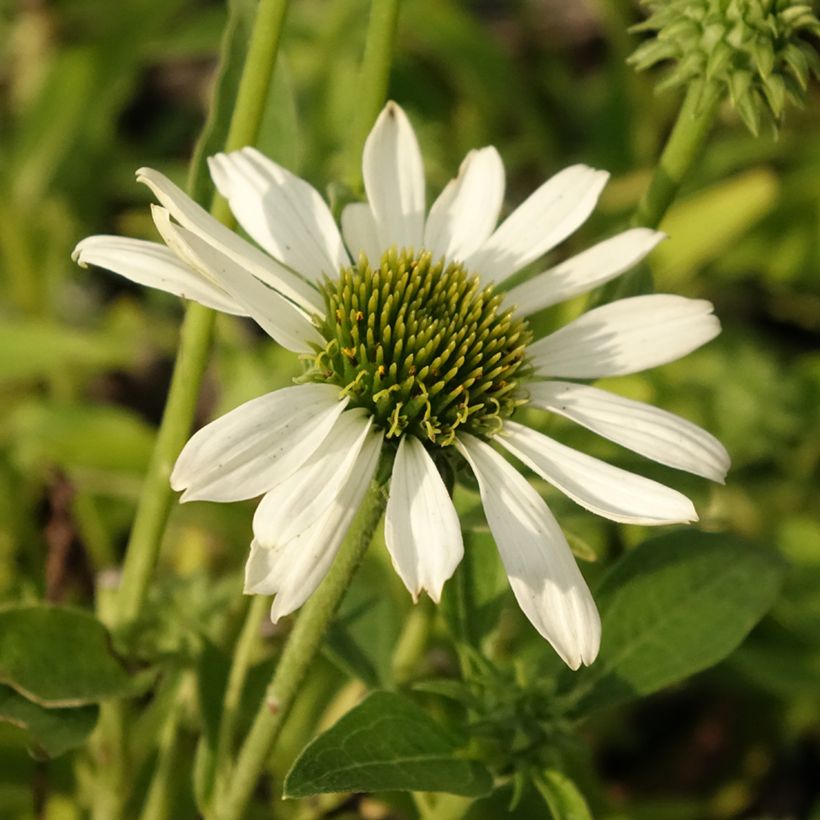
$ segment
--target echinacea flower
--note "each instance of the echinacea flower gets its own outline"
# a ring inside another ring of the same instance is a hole
[[[608,178],[606,173],[581,165],[570,166],[547,181],[498,226],[506,180],[500,156],[492,146],[471,152],[426,215],[424,169],[415,134],[403,110],[392,101],[382,111],[363,148],[363,175],[367,201],[346,206],[339,231],[325,202],[313,187],[250,147],[211,158],[209,170],[240,224],[265,253],[222,225],[158,172],[142,168],[136,175],[159,199],[153,218],[165,244],[108,236],[87,237],[75,249],[75,258],[224,312],[251,317],[274,339],[306,360],[305,372],[295,385],[253,399],[197,431],[180,454],[170,481],[186,500],[233,501],[263,496],[253,520],[254,537],[246,570],[246,593],[273,594],[272,620],[293,612],[311,595],[328,570],[383,456],[392,461],[384,534],[394,567],[414,598],[425,590],[436,602],[463,555],[462,534],[447,482],[465,466],[475,474],[487,520],[521,610],[572,669],[593,662],[600,643],[600,622],[594,602],[562,532],[542,498],[493,445],[498,445],[583,507],[615,521],[655,525],[697,520],[693,504],[677,491],[576,451],[512,418],[524,406],[559,414],[654,461],[722,482],[729,464],[725,449],[709,433],[667,412],[571,380],[630,374],[677,359],[717,336],[720,327],[709,302],[668,295],[645,295],[600,306],[535,342],[527,317],[541,309],[597,287],[636,264],[657,245],[663,234],[640,228],[621,233],[507,291],[505,280],[555,247],[587,220]]]

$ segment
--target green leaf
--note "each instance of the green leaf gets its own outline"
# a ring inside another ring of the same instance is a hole
[[[16,319],[0,318],[0,383],[46,377],[69,368],[80,367],[90,370],[129,364],[134,358],[134,348],[133,339],[109,330],[92,331],[75,329],[40,320]]]
[[[703,266],[722,254],[746,234],[757,221],[774,207],[779,193],[779,181],[774,173],[765,168],[755,168],[718,183],[672,206],[660,227],[671,237],[659,246],[652,254],[652,266],[658,290],[677,289]]]
[[[0,610],[0,683],[7,684],[32,701],[46,707],[73,707],[95,702],[129,692],[133,685],[131,678],[111,649],[109,635],[105,627],[90,614],[80,610],[40,605],[29,605]]]
[[[488,793],[493,785],[489,774],[480,764],[457,758],[459,740],[404,695],[376,691],[305,748],[285,778],[284,797],[297,798],[321,793],[350,791],[363,792],[401,790],[445,792],[467,796],[478,796]]]
[[[570,698],[578,712],[584,713],[657,690],[715,664],[732,652],[773,604],[784,575],[783,563],[774,552],[760,548],[735,537],[687,530],[681,530],[646,541],[621,559],[605,578],[596,596],[602,615],[602,646],[598,660],[589,668],[564,677],[564,682],[573,689]]]
[[[38,757],[55,757],[81,745],[93,729],[98,718],[98,707],[94,705],[75,708],[47,709],[28,700],[9,687],[0,685],[0,720],[22,728],[28,732],[34,755]]]
[[[399,607],[389,592],[396,579],[393,569],[382,562],[367,560],[360,569],[356,579],[348,591],[337,616],[326,637],[324,652],[328,659],[346,673],[363,681],[369,689],[393,689],[392,659],[403,625],[403,608]],[[403,587],[400,591],[402,605],[407,605],[408,599]]]
[[[542,796],[555,820],[592,820],[592,816],[586,801],[574,783],[565,774],[553,769],[544,772],[535,779],[535,784]]]
[[[196,145],[192,162],[192,173],[188,188],[191,196],[195,201],[205,204],[211,199],[215,190],[206,166],[206,158],[224,149],[247,50],[247,46],[257,5],[253,0],[228,0],[229,18],[222,38],[218,76],[215,82],[207,120]]]
[[[147,465],[154,438],[153,429],[132,411],[114,406],[32,400],[24,403],[13,411],[8,421],[5,433],[12,441],[11,453],[15,463],[23,471],[32,472],[40,468],[50,469],[55,465],[67,470],[77,467],[141,474]]]
[[[453,635],[475,648],[480,648],[482,642],[496,626],[509,586],[498,555],[498,549],[489,531],[464,529],[465,554],[456,571],[457,575],[445,585],[441,605],[441,611]]]

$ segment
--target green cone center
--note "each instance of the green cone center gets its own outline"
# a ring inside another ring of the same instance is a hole
[[[502,297],[492,285],[483,286],[476,275],[470,273],[460,264],[433,260],[431,254],[389,250],[376,268],[363,255],[356,266],[343,269],[336,280],[326,280],[321,287],[327,313],[318,326],[327,343],[317,351],[307,375],[309,380],[340,385],[353,407],[365,407],[390,439],[407,433],[441,447],[452,445],[459,430],[486,437],[499,430],[503,419],[524,402],[518,382],[527,369],[526,347],[533,337],[526,321],[502,306]]]

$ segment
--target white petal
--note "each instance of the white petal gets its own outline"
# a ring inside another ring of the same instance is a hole
[[[149,168],[142,168],[137,171],[137,180],[147,185],[177,222],[268,285],[309,312],[324,312],[324,307],[321,297],[316,288],[304,281],[222,224],[189,197],[161,173]]]
[[[365,143],[363,158],[363,175],[365,190],[376,221],[379,248],[382,252],[390,247],[422,249],[425,200],[425,184],[422,157],[414,131],[404,111],[394,102],[390,101],[381,112]]]
[[[255,543],[246,571],[246,592],[257,594],[277,594],[271,610],[271,618],[274,622],[301,606],[318,586],[326,574],[366,493],[378,465],[383,435],[371,430],[345,484],[331,505],[304,530],[287,542],[278,542],[269,549]],[[260,549],[268,555],[259,555]]]
[[[595,378],[635,373],[678,359],[701,346],[719,334],[721,324],[712,313],[713,305],[708,301],[663,294],[654,294],[624,299],[593,309],[554,333],[531,345],[528,352],[539,375],[575,378]]]
[[[246,315],[246,311],[233,300],[223,289],[182,262],[173,252],[163,245],[152,242],[115,236],[98,235],[86,238],[77,245],[72,254],[73,260],[85,268],[90,264],[105,268],[138,284],[155,288],[194,301],[221,312],[237,315]]]
[[[666,235],[646,228],[634,228],[597,244],[585,251],[511,289],[507,295],[507,302],[518,305],[518,314],[524,316],[530,315],[544,308],[559,303],[597,287],[613,279],[634,266],[653,250]]]
[[[342,413],[318,450],[292,475],[285,478],[268,491],[256,509],[253,521],[254,538],[262,547],[271,548],[277,543],[288,541],[302,531],[327,509],[339,494],[341,488],[347,480],[372,425],[372,420],[363,409],[353,409]]]
[[[500,282],[547,252],[576,230],[590,215],[608,178],[608,174],[582,165],[575,165],[561,171],[542,185],[509,216],[483,245],[464,262],[467,268],[481,275],[484,281]]]
[[[341,217],[342,232],[348,248],[354,260],[358,262],[358,255],[363,252],[367,257],[372,266],[378,265],[382,255],[377,232],[375,219],[368,203],[351,203],[343,209]]]
[[[698,518],[691,501],[680,493],[659,483],[613,466],[561,444],[541,433],[514,422],[506,421],[496,440],[543,478],[586,509],[612,520],[625,523],[651,525],[693,522]]]
[[[514,593],[524,613],[541,635],[547,639],[571,669],[591,664],[597,655],[600,642],[600,620],[593,600],[564,536],[543,500],[527,481],[490,446],[471,436],[462,434],[456,444],[476,475],[487,521],[497,545]]]
[[[530,383],[528,387],[530,404],[566,417],[608,439],[662,464],[686,471],[723,483],[730,464],[730,458],[724,447],[715,437],[696,425],[672,413],[589,386],[557,381]]]
[[[415,600],[423,589],[435,602],[439,602],[444,582],[451,577],[463,555],[463,544],[459,520],[452,501],[437,468],[421,442],[413,436],[403,436],[398,448],[392,473],[385,522],[385,539],[395,569]]]
[[[196,234],[171,222],[169,212],[164,208],[154,205],[152,209],[155,225],[170,248],[193,267],[214,280],[225,290],[266,333],[289,350],[299,353],[307,353],[313,350],[312,345],[323,345],[323,338],[302,311],[292,303],[254,277],[232,259],[210,245]]]
[[[444,256],[449,260],[456,259],[462,262],[491,235],[497,223],[503,202],[505,185],[505,174],[502,161],[495,147],[486,147],[468,153],[460,168],[458,176],[448,183],[430,210],[425,227],[424,247],[432,253],[434,259]]]
[[[328,207],[320,195],[312,186],[250,146],[228,154],[221,153],[209,158],[208,162],[212,177],[219,191],[228,201],[237,220],[254,240],[277,259],[309,279],[317,281],[324,275],[333,276],[350,263],[337,227]]]
[[[347,403],[347,398],[339,400],[339,388],[331,385],[304,384],[275,391],[245,403],[199,430],[183,448],[171,476],[171,485],[176,490],[186,490],[181,500],[233,501],[252,498],[263,493],[289,476],[309,458],[323,441]]]

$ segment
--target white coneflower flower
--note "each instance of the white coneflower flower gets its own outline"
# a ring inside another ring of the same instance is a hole
[[[572,669],[592,662],[598,651],[601,621],[564,536],[543,499],[492,444],[505,449],[580,505],[617,522],[664,524],[697,520],[692,502],[676,491],[569,448],[511,418],[524,405],[559,414],[655,461],[722,482],[729,463],[725,450],[713,436],[672,414],[567,379],[586,379],[638,372],[683,356],[718,335],[719,325],[708,302],[667,295],[639,296],[599,307],[535,342],[526,316],[596,287],[635,265],[663,236],[647,229],[627,230],[504,293],[498,289],[508,277],[551,250],[587,220],[608,176],[581,164],[567,168],[545,183],[496,228],[506,185],[502,163],[494,147],[472,151],[426,215],[423,162],[414,132],[402,108],[390,102],[378,118],[364,148],[363,177],[368,201],[345,207],[340,233],[321,195],[308,184],[250,147],[210,159],[212,177],[240,223],[266,254],[215,220],[160,173],[144,168],[137,175],[162,203],[152,211],[165,245],[110,236],[89,237],[76,247],[75,258],[228,313],[251,316],[272,338],[308,361],[301,383],[249,401],[198,431],[184,448],[173,471],[172,484],[188,500],[232,501],[263,496],[253,519],[254,538],[246,572],[246,592],[274,595],[273,620],[297,609],[317,587],[333,560],[384,452],[394,456],[385,521],[386,543],[396,570],[415,599],[424,590],[436,601],[464,553],[459,521],[444,479],[466,463],[476,476],[486,517],[519,604],[530,621]]]

